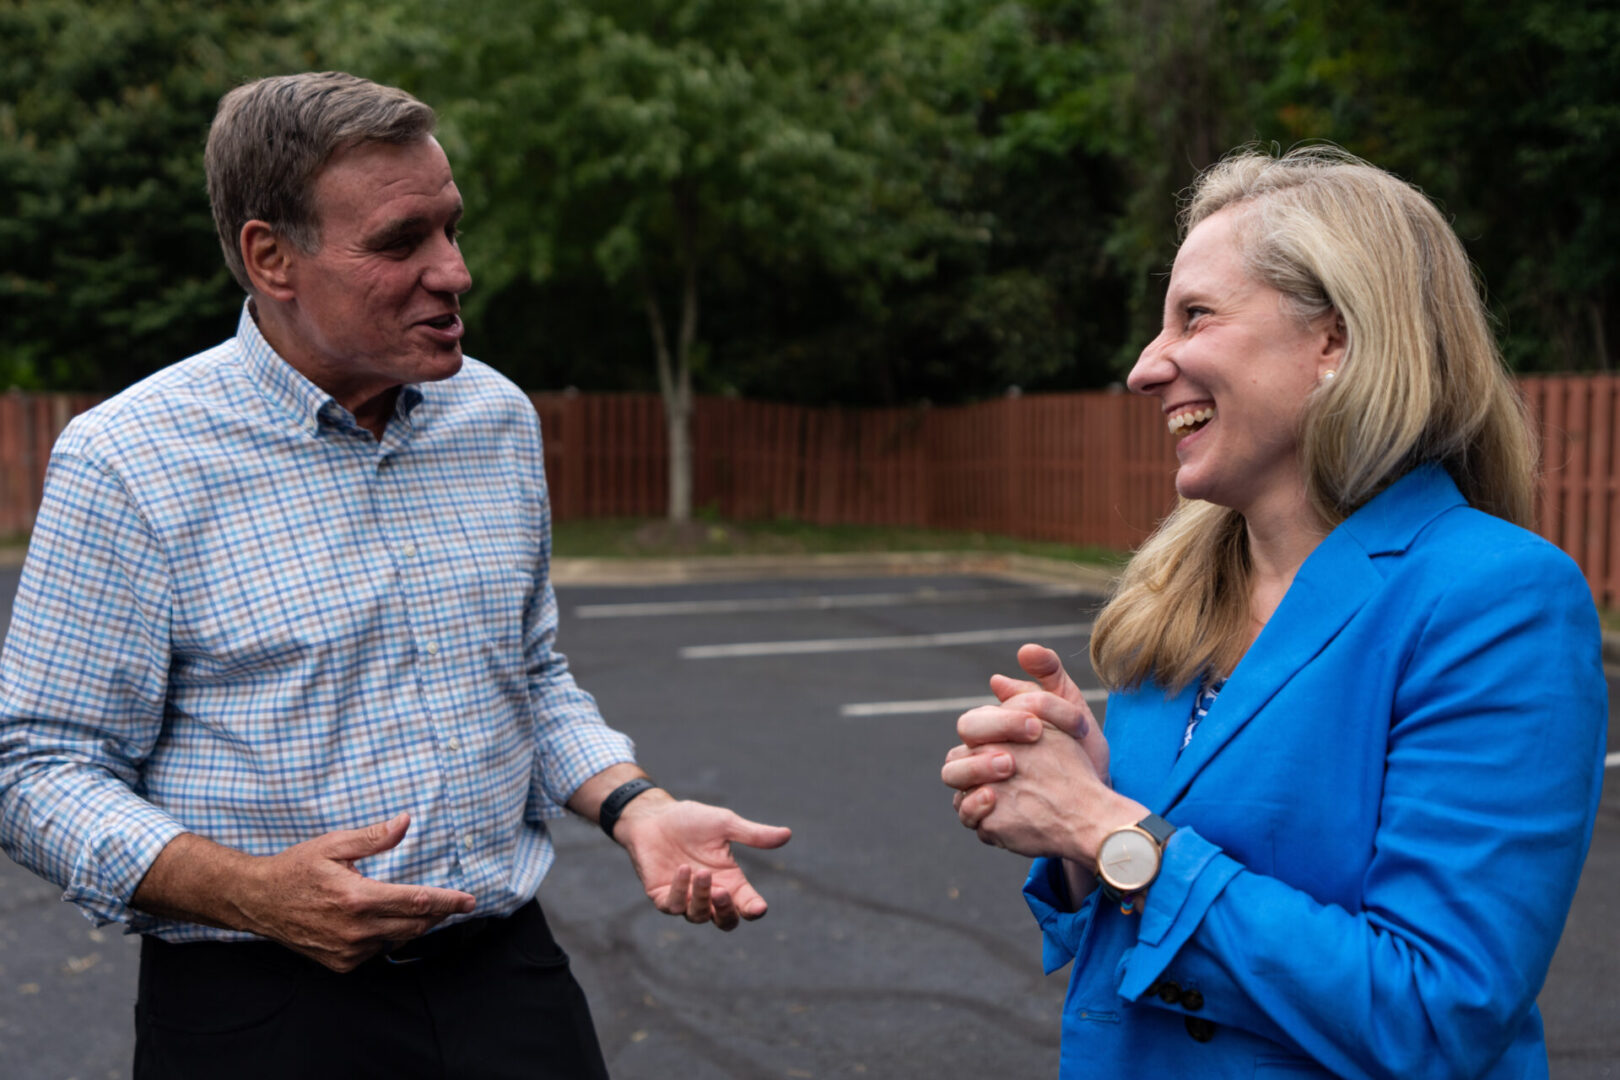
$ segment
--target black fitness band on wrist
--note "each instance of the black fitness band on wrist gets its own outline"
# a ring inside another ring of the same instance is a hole
[[[644,776],[626,782],[615,789],[603,800],[599,810],[599,824],[606,835],[612,840],[614,834],[614,828],[625,807],[639,795],[657,786],[654,782]]]

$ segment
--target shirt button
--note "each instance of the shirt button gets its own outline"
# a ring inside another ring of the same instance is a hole
[[[435,641],[430,641],[425,644],[425,651],[431,656],[436,656],[439,651],[439,644]]]
[[[1190,1011],[1200,1011],[1204,1005],[1204,998],[1200,991],[1190,988],[1183,992],[1180,999],[1180,1005]]]
[[[1173,981],[1165,980],[1160,985],[1158,992],[1160,999],[1167,1004],[1177,1003],[1181,995],[1181,987]]]
[[[451,737],[447,742],[447,748],[451,753],[458,752],[461,748],[461,743],[459,739],[455,737]]]
[[[416,546],[412,543],[407,542],[401,549],[402,556],[406,558],[411,558],[415,556],[417,552]]]
[[[469,850],[474,847],[475,841],[471,835],[463,837],[461,843],[463,848]]]

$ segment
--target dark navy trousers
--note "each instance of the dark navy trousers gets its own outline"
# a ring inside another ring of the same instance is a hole
[[[277,945],[259,942],[170,944],[151,937],[143,938],[136,1017],[135,1080],[251,1080],[257,1078],[435,1080],[606,1080],[607,1072],[585,998],[537,903],[532,902],[505,919],[477,920],[431,934],[394,956],[416,957],[400,964],[378,956],[346,975],[336,973]]]

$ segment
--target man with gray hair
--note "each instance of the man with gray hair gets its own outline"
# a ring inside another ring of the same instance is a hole
[[[263,79],[223,98],[205,152],[210,197],[227,264],[248,295],[234,338],[144,380],[75,421],[57,443],[0,665],[0,840],[10,857],[54,882],[95,921],[121,921],[143,936],[137,1023],[136,1077],[606,1076],[587,1007],[533,897],[555,854],[544,822],[569,810],[598,822],[626,851],[658,909],[729,930],[767,908],[731,857],[731,843],[777,848],[790,833],[664,793],[635,765],[631,741],[607,726],[554,647],[558,611],[549,579],[549,514],[537,417],[526,396],[491,369],[463,355],[459,298],[472,284],[456,239],[463,206],[428,107],[405,93],[338,72]]]

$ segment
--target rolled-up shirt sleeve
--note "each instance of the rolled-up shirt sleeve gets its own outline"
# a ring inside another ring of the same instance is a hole
[[[160,851],[185,828],[142,797],[141,768],[162,734],[170,657],[171,579],[162,550],[118,478],[86,458],[59,452],[53,456],[0,663],[0,843],[15,861],[64,888],[64,895],[99,923],[131,919],[128,901]]]

